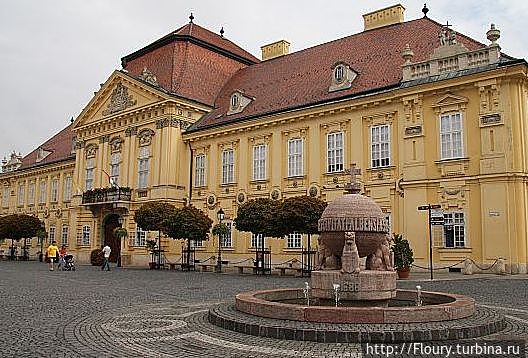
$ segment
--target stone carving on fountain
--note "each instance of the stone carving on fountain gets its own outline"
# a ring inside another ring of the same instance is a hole
[[[371,301],[373,305],[384,304],[379,302],[395,297],[396,291],[396,279],[389,248],[388,223],[384,214],[377,204],[371,199],[361,194],[361,185],[355,177],[362,172],[352,163],[350,170],[351,180],[345,187],[346,193],[329,204],[323,213],[318,223],[320,235],[318,242],[318,255],[316,269],[312,274],[312,280],[313,296],[321,298],[330,298],[334,294],[332,288],[334,283],[340,284],[340,294],[343,299],[349,299]],[[360,258],[366,258],[364,270],[360,265]]]

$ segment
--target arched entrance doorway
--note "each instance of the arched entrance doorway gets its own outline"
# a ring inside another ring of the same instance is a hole
[[[120,239],[114,236],[113,232],[116,227],[120,227],[119,220],[119,214],[110,214],[105,218],[104,227],[104,239],[103,243],[111,248],[111,252],[109,261],[113,263],[117,263],[120,257],[121,251],[121,244]]]

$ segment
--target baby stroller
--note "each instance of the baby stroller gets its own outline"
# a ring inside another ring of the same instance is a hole
[[[62,270],[67,271],[75,271],[74,257],[72,254],[68,254],[64,256],[64,263],[63,265]]]

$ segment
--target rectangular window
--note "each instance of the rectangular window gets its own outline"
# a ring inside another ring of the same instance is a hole
[[[288,177],[303,176],[303,138],[295,138],[288,141]]]
[[[90,245],[91,237],[91,227],[87,225],[84,225],[82,231],[82,245],[86,246]]]
[[[67,225],[63,225],[62,227],[62,231],[61,240],[62,245],[68,245],[69,233],[69,229]]]
[[[229,233],[226,235],[222,235],[221,241],[222,247],[226,247],[229,248],[233,247],[232,236],[232,222],[228,221],[229,222],[224,222],[224,223],[227,227],[229,229]]]
[[[63,187],[63,201],[69,201],[71,200],[72,184],[72,177],[70,176],[66,176],[64,180]]]
[[[330,173],[343,171],[344,167],[343,144],[343,132],[337,132],[328,134],[327,139],[327,172]]]
[[[226,184],[233,183],[234,181],[234,152],[231,148],[222,152],[222,184]]]
[[[444,235],[445,247],[465,247],[465,231],[464,212],[451,212],[449,213],[444,213]]]
[[[25,184],[19,184],[18,189],[18,206],[22,206],[24,205],[25,195]]]
[[[463,133],[462,126],[462,120],[461,113],[454,113],[450,114],[445,114],[440,116],[440,137],[441,155],[441,159],[450,159],[463,157],[463,146],[462,137]]]
[[[92,190],[93,188],[94,182],[93,184],[94,178],[94,160],[95,159],[91,158],[86,160],[85,177],[85,189],[88,190]]]
[[[51,182],[51,202],[57,202],[58,200],[59,178],[53,178]]]
[[[266,176],[266,146],[263,144],[253,146],[253,180],[265,180]]]
[[[302,234],[297,232],[293,232],[295,233],[290,233],[287,238],[287,248],[301,248],[302,246]]]
[[[205,155],[202,154],[195,157],[195,187],[201,187],[205,186]]]
[[[120,165],[121,157],[120,153],[113,153],[111,156],[111,173],[110,171],[111,186],[117,185],[119,185]],[[113,185],[112,184],[113,181]]]
[[[46,203],[47,193],[47,186],[45,181],[40,181],[39,202],[40,204],[44,204]]]
[[[204,246],[203,241],[204,240],[191,240],[191,247],[198,248],[202,248]]]
[[[262,244],[263,235],[261,234],[257,234],[259,235],[252,234],[251,241],[251,248],[260,248]]]
[[[138,167],[138,189],[144,189],[148,187],[149,166],[150,148],[145,146],[144,147],[140,147],[140,151]]]
[[[35,183],[33,182],[28,184],[28,204],[30,205],[34,205],[35,201]]]
[[[134,244],[134,246],[145,246],[146,244],[146,231],[145,231],[138,226],[137,225],[136,230]]]
[[[55,226],[50,226],[49,229],[48,236],[48,240],[50,243],[54,241],[55,241],[56,235],[56,230]]]
[[[6,208],[9,206],[9,201],[10,191],[9,187],[4,187],[2,195],[2,205],[5,209]]]
[[[374,168],[382,167],[386,167],[390,165],[390,125],[380,125],[378,126],[371,127],[371,167]]]

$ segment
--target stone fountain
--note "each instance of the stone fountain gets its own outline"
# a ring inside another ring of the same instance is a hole
[[[398,342],[406,339],[417,341],[476,337],[493,333],[503,328],[505,324],[503,317],[489,310],[477,309],[472,298],[461,295],[422,291],[418,285],[417,291],[396,289],[396,274],[393,267],[389,244],[390,239],[385,215],[373,200],[360,194],[361,186],[354,177],[361,172],[353,166],[350,170],[351,180],[346,187],[346,193],[329,204],[318,223],[319,230],[317,266],[311,277],[311,288],[306,281],[304,288],[262,290],[237,294],[234,307],[218,307],[210,311],[209,320],[214,324],[244,333],[269,337],[326,342]],[[413,327],[407,327],[401,323],[414,323]],[[365,264],[361,266],[361,258],[365,258]]]

